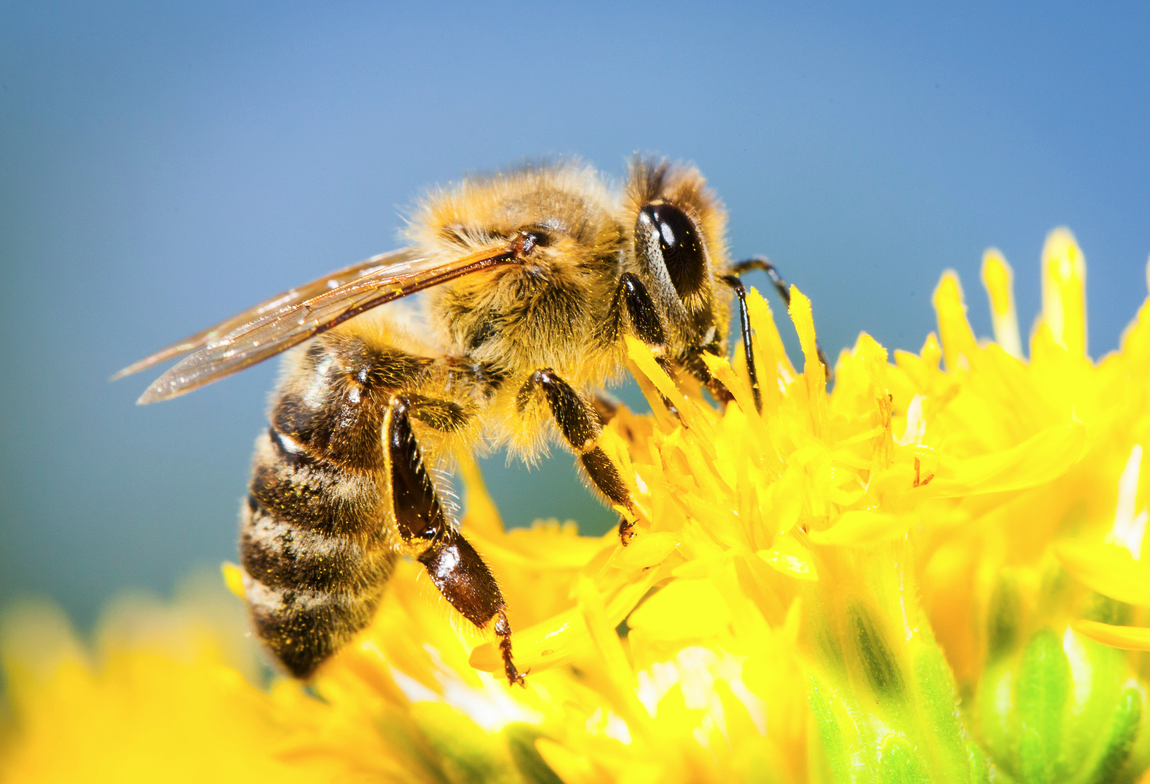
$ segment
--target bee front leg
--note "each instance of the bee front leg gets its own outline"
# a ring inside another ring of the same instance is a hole
[[[754,257],[736,263],[732,268],[732,274],[725,277],[724,281],[734,288],[740,302],[740,319],[742,336],[747,358],[749,378],[751,377],[755,395],[756,406],[760,406],[760,399],[756,381],[750,370],[753,366],[751,354],[750,328],[746,313],[745,293],[738,275],[751,270],[761,270],[767,274],[783,303],[789,308],[791,299],[790,288],[781,277],[773,263],[764,257]],[[834,371],[822,346],[816,339],[816,347],[819,360],[824,367],[827,385],[832,384],[834,380]]]
[[[761,413],[762,399],[753,352],[752,333],[749,323],[748,311],[746,301],[746,289],[740,279],[735,275],[724,276],[723,281],[733,289],[739,302],[740,329],[746,368],[756,410]]]
[[[403,396],[390,400],[384,423],[392,507],[399,532],[406,545],[411,548],[444,598],[475,626],[482,628],[495,618],[494,631],[499,637],[505,673],[509,683],[523,685],[524,679],[512,660],[511,629],[506,613],[506,604],[496,580],[483,560],[466,539],[450,525],[426,468],[411,426],[409,412],[412,402]]]
[[[665,349],[665,334],[659,313],[646,287],[636,275],[628,272],[621,276],[616,300],[621,299],[625,304],[632,328],[636,336],[660,356]]]
[[[670,376],[674,376],[674,365],[666,354],[666,339],[662,319],[656,306],[647,288],[635,274],[629,272],[623,274],[613,297],[608,319],[604,328],[610,342],[618,342],[623,331],[623,314],[625,309],[633,334],[651,350],[659,366]],[[666,396],[661,396],[666,409],[678,418],[679,414],[674,405]]]
[[[517,408],[522,413],[537,390],[542,388],[552,414],[564,438],[579,459],[588,477],[603,495],[612,502],[631,510],[633,505],[630,493],[620,476],[616,467],[598,443],[599,436],[602,431],[599,417],[592,405],[582,399],[574,389],[551,369],[542,369],[534,372],[517,394]],[[624,545],[628,544],[633,534],[634,522],[623,516],[619,528],[620,539]]]

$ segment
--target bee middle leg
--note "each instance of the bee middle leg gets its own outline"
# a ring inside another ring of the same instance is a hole
[[[482,628],[494,619],[494,631],[499,637],[505,674],[509,683],[523,685],[524,679],[513,662],[511,646],[511,629],[506,612],[506,604],[498,584],[486,564],[463,535],[451,526],[424,464],[422,454],[411,427],[410,417],[431,418],[445,427],[453,423],[453,417],[463,415],[453,404],[412,396],[396,396],[390,400],[384,422],[384,431],[392,507],[399,532],[406,545],[417,553],[415,557],[425,568],[434,584],[447,601],[475,626]]]
[[[588,477],[607,499],[629,510],[633,509],[633,502],[629,491],[623,482],[615,465],[597,442],[602,430],[599,416],[592,404],[588,403],[565,381],[550,369],[536,370],[519,391],[517,398],[517,409],[523,412],[535,391],[542,389],[551,412],[566,442],[579,459]],[[633,534],[634,523],[625,516],[620,520],[619,533],[622,544],[628,544]]]

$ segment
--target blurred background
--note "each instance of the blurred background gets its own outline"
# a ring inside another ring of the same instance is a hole
[[[1039,307],[1039,254],[1047,231],[1063,223],[1074,230],[1088,259],[1090,350],[1096,358],[1113,349],[1145,295],[1150,236],[1150,5],[1091,7],[1052,3],[944,7],[750,3],[695,8],[684,4],[412,4],[173,2],[0,3],[0,606],[23,594],[54,597],[84,630],[107,599],[128,585],[166,592],[192,568],[235,559],[236,515],[275,371],[271,362],[173,402],[138,409],[133,402],[154,375],[107,383],[112,371],[281,290],[394,246],[402,214],[427,186],[544,155],[579,156],[617,179],[634,151],[650,151],[697,164],[728,205],[733,253],[769,255],[812,299],[821,340],[833,357],[864,329],[890,348],[918,349],[935,324],[929,298],[942,270],[951,266],[963,276],[976,333],[991,332],[978,272],[983,249],[996,244],[1014,265],[1020,318],[1025,330]],[[537,516],[577,520],[587,532],[603,532],[614,518],[577,484],[569,454],[560,452],[530,474],[496,455],[484,461],[485,475],[509,525],[525,525]]]

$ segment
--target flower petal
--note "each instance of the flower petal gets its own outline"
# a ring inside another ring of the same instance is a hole
[[[990,299],[992,321],[995,340],[1008,354],[1016,358],[1022,358],[1022,348],[1013,292],[1013,276],[1011,267],[997,248],[991,248],[984,253],[981,274],[982,280]]]
[[[678,579],[671,582],[653,595],[631,613],[627,620],[628,626],[660,640],[672,640],[710,638],[723,632],[731,622],[731,612],[721,593],[712,580],[705,579]]]
[[[1053,426],[1045,429],[1013,448],[980,456],[944,460],[940,457],[938,476],[929,484],[918,490],[923,496],[954,497],[962,495],[1004,492],[1030,488],[1050,481],[1060,476],[1081,459],[1086,449],[1086,427],[1081,423],[1075,422],[1064,426]]]
[[[1042,271],[1043,275],[1043,311],[1042,320],[1055,342],[1073,355],[1085,355],[1087,342],[1085,308],[1085,268],[1084,257],[1071,232],[1064,227],[1056,229],[1048,235],[1043,251]]]
[[[514,655],[517,666],[524,672],[546,669],[567,662],[579,647],[589,642],[588,629],[578,608],[571,608],[535,625],[522,630],[514,630]],[[635,581],[622,587],[606,604],[606,618],[614,626],[626,618],[650,588],[659,574],[659,570],[650,569]],[[475,669],[487,672],[499,672],[503,667],[498,642],[488,642],[473,648],[468,661]]]
[[[771,549],[758,551],[757,555],[775,569],[787,576],[807,581],[818,581],[818,576],[814,563],[814,557],[810,550],[803,546],[790,531],[777,535]]]
[[[1107,544],[1088,544],[1064,541],[1053,544],[1054,554],[1068,573],[1099,593],[1124,602],[1141,606],[1150,606],[1150,565],[1133,559],[1128,550],[1119,546]]]
[[[943,352],[947,370],[953,373],[958,368],[958,358],[961,354],[971,358],[978,347],[966,316],[966,308],[961,287],[956,273],[948,269],[943,275],[933,294],[933,302],[937,312]]]
[[[1078,634],[1110,647],[1128,650],[1150,651],[1150,628],[1141,627],[1119,626],[1081,619],[1071,622],[1071,628]]]
[[[898,515],[868,510],[851,510],[842,513],[828,529],[820,531],[811,531],[809,535],[812,542],[823,545],[850,546],[859,546],[901,539],[917,519],[914,515]]]

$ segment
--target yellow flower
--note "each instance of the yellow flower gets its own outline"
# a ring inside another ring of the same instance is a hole
[[[506,532],[470,460],[459,459],[469,492],[465,529],[501,581],[514,626],[516,663],[529,673],[525,690],[501,680],[497,646],[456,617],[413,563],[400,565],[372,627],[325,666],[309,688],[279,678],[263,689],[260,673],[234,651],[235,627],[204,619],[203,602],[115,612],[96,654],[86,654],[50,610],[26,611],[10,625],[4,655],[13,717],[1,745],[0,774],[7,781],[326,781],[506,782],[1133,781],[1150,762],[1146,677],[1142,655],[1117,649],[1150,649],[1150,618],[1150,568],[1141,561],[1147,501],[1140,489],[1142,448],[1150,428],[1150,325],[1141,317],[1124,338],[1122,350],[1094,365],[1086,355],[1083,257],[1067,231],[1052,233],[1043,258],[1043,311],[1024,361],[1006,261],[990,250],[983,262],[997,342],[977,341],[966,319],[958,279],[947,272],[934,295],[940,326],[918,355],[887,351],[865,333],[838,359],[834,392],[827,394],[809,300],[793,289],[790,311],[804,354],[802,373],[787,358],[768,304],[753,291],[748,301],[762,409],[757,411],[741,356],[706,359],[736,401],[719,409],[687,378],[669,378],[641,343],[628,343],[633,372],[653,408],[646,417],[621,409],[603,436],[638,504],[637,536],[623,549],[614,533],[596,539],[554,522]]]

